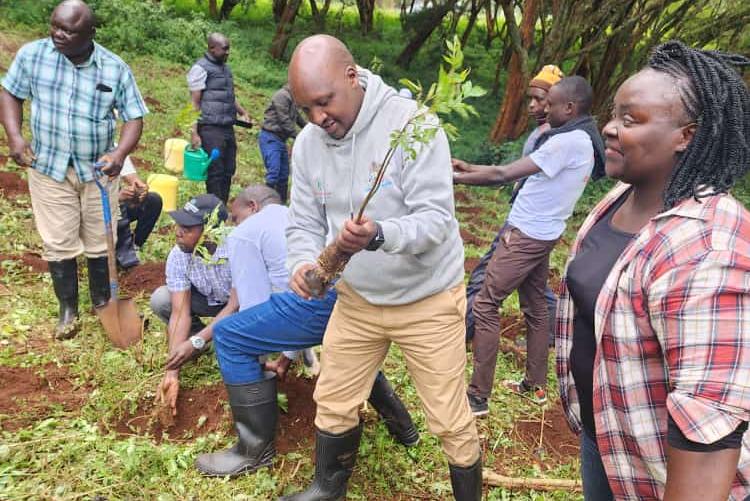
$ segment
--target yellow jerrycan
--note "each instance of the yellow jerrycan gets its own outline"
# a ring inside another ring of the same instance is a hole
[[[164,162],[165,168],[171,172],[178,174],[182,173],[184,168],[184,152],[189,143],[185,140],[180,138],[170,138],[165,141],[164,148]]]
[[[165,174],[151,174],[147,180],[149,190],[157,193],[161,196],[163,203],[162,210],[166,212],[176,210],[177,191],[179,181],[177,177]]]

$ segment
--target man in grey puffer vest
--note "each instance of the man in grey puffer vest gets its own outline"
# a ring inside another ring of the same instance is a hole
[[[207,37],[208,51],[191,68],[187,75],[188,86],[194,108],[202,113],[198,121],[193,127],[191,142],[193,148],[203,147],[205,151],[210,152],[215,148],[219,149],[220,156],[209,165],[206,183],[206,191],[217,196],[226,204],[228,200],[232,177],[236,169],[236,155],[237,149],[233,126],[238,115],[241,120],[249,122],[249,115],[236,100],[232,72],[226,63],[230,50],[230,43],[227,37],[220,33],[212,33]]]

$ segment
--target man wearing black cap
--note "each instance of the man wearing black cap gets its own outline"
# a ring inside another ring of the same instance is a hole
[[[166,261],[166,284],[155,290],[151,297],[151,307],[155,314],[167,324],[169,354],[186,339],[191,338],[205,326],[199,317],[212,317],[217,315],[228,301],[232,284],[227,247],[222,243],[218,245],[205,239],[201,245],[211,256],[199,255],[196,249],[208,224],[218,225],[227,219],[228,213],[223,203],[215,195],[205,194],[193,198],[185,204],[183,208],[169,213],[176,224],[176,243]],[[171,407],[176,415],[176,401],[179,388],[179,369],[166,372],[159,386],[157,398]],[[204,345],[195,339],[197,349],[202,349]]]

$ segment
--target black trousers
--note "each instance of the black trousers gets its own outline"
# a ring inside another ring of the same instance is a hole
[[[214,148],[219,150],[220,156],[210,164],[207,172],[206,191],[216,196],[226,204],[228,200],[232,178],[236,170],[236,161],[237,147],[233,125],[224,126],[199,124],[197,130],[201,139],[202,147],[209,155]]]
[[[148,192],[142,204],[132,207],[124,203],[120,203],[120,218],[117,224],[117,234],[116,255],[119,266],[127,267],[135,258],[137,265],[137,259],[134,246],[142,247],[154,228],[162,210],[162,200],[159,194],[154,192]],[[131,230],[131,222],[137,222],[134,234]]]
[[[142,203],[134,208],[125,204],[120,204],[121,217],[118,223],[118,242],[120,237],[130,231],[130,223],[137,222],[133,236],[133,242],[138,247],[142,247],[153,230],[159,218],[162,208],[162,200],[159,194],[154,192],[149,192]],[[125,224],[125,220],[127,225],[121,229],[120,226]]]

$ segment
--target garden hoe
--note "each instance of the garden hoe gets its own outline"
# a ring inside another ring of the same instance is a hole
[[[134,301],[129,298],[120,299],[118,295],[119,289],[117,275],[110,201],[108,189],[111,182],[109,178],[104,184],[101,179],[104,175],[100,169],[101,165],[96,164],[95,169],[95,181],[101,195],[106,239],[110,290],[110,300],[104,305],[96,308],[96,312],[110,340],[117,348],[124,349],[141,340],[142,336],[143,324]]]

